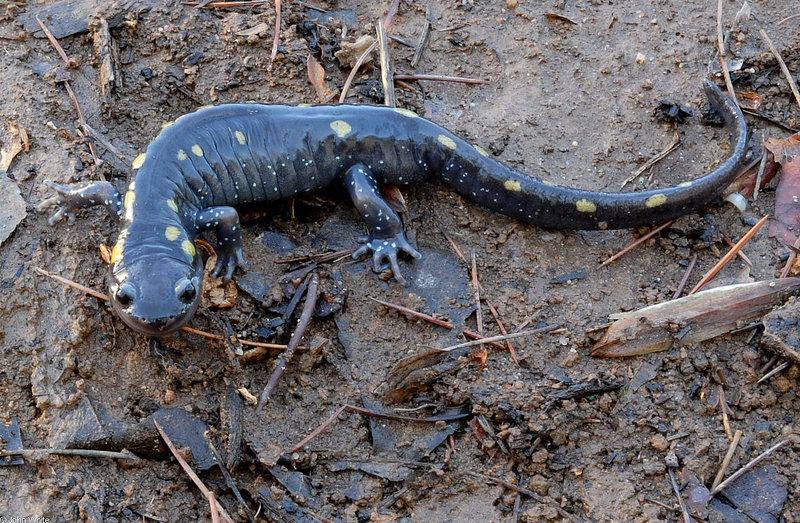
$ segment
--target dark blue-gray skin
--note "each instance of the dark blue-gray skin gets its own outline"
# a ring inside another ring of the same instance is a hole
[[[181,117],[163,131],[133,163],[136,172],[123,196],[107,181],[74,188],[47,182],[59,194],[40,203],[39,210],[57,207],[50,224],[66,217],[72,222],[75,211],[100,204],[121,221],[119,236],[111,255],[110,294],[113,307],[126,324],[145,335],[160,336],[173,333],[190,320],[199,304],[203,270],[194,242],[200,233],[211,228],[216,232],[218,261],[211,275],[230,279],[236,267],[245,267],[237,206],[289,198],[325,187],[335,181],[343,181],[355,205],[371,229],[371,235],[353,257],[371,253],[376,271],[386,259],[396,278],[403,282],[396,258],[401,251],[417,259],[421,255],[407,240],[399,217],[379,194],[378,183],[401,185],[417,184],[429,179],[441,180],[463,195],[489,209],[524,222],[554,228],[581,229],[627,228],[664,222],[693,210],[719,195],[737,173],[746,153],[747,129],[741,110],[708,80],[703,87],[711,106],[723,116],[734,148],[729,158],[709,174],[673,187],[630,193],[603,193],[552,185],[511,169],[488,157],[486,152],[406,109],[354,105],[293,107],[280,105],[236,104],[205,108]]]

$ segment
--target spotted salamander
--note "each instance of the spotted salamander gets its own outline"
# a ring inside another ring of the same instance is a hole
[[[588,229],[625,228],[662,222],[692,211],[719,194],[734,177],[746,153],[747,128],[741,110],[708,79],[703,86],[711,107],[720,112],[732,136],[732,155],[709,174],[677,186],[632,193],[603,193],[553,185],[516,171],[490,158],[484,150],[408,110],[354,105],[293,107],[280,105],[236,104],[202,108],[169,124],[133,163],[136,172],[123,196],[107,181],[79,187],[67,187],[48,182],[58,195],[43,201],[38,208],[57,207],[50,224],[66,216],[71,222],[77,210],[100,204],[121,221],[119,236],[111,254],[110,293],[112,306],[129,327],[153,337],[172,333],[189,321],[199,304],[203,270],[194,240],[206,229],[216,231],[218,259],[212,274],[229,280],[237,266],[245,268],[237,206],[289,198],[342,181],[361,215],[371,228],[371,235],[354,256],[371,253],[375,270],[387,259],[396,278],[402,281],[396,258],[401,251],[417,259],[421,254],[407,241],[400,218],[378,192],[378,184],[410,185],[437,178],[486,208],[525,222],[553,228]]]

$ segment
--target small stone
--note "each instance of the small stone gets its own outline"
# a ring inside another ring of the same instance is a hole
[[[668,443],[665,437],[661,434],[656,434],[651,437],[649,442],[651,447],[657,451],[662,452],[668,448]]]
[[[644,65],[646,62],[646,56],[640,52],[636,54],[636,63],[640,65]]]
[[[542,464],[547,462],[548,456],[548,452],[545,450],[540,450],[535,452],[531,456],[531,463],[535,463]]]
[[[666,467],[663,461],[657,460],[650,460],[642,463],[644,473],[647,475],[659,475],[664,474]]]
[[[671,449],[667,454],[665,458],[665,462],[667,466],[672,469],[676,469],[680,466],[679,459],[675,452]]]

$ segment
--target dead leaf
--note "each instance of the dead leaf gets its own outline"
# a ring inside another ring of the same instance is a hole
[[[246,37],[264,34],[267,34],[269,30],[269,26],[266,22],[262,22],[252,27],[244,30],[237,33],[237,36],[242,36]]]
[[[784,139],[770,138],[764,143],[764,147],[774,155],[776,162],[782,164],[800,154],[800,134],[796,134]]]
[[[736,97],[738,102],[741,108],[755,111],[759,109],[763,102],[763,98],[755,92],[744,92],[736,91]]]
[[[100,244],[98,248],[101,257],[106,264],[110,264],[111,262],[112,250],[105,244]]]
[[[770,222],[769,237],[779,237],[788,244],[793,244],[800,231],[800,156],[782,165],[781,170],[781,177],[776,191],[774,219]]]
[[[675,345],[685,345],[700,342],[724,334],[758,319],[774,307],[780,305],[790,296],[800,290],[800,278],[787,278],[719,287],[634,311],[612,315],[612,319],[616,320],[606,332],[601,340],[592,348],[591,355],[598,357],[627,357],[666,350]]]
[[[402,193],[398,187],[393,185],[384,185],[380,187],[381,195],[395,212],[404,216],[408,216],[408,208]]]
[[[0,174],[0,209],[0,245],[13,233],[17,226],[26,215],[26,206],[25,201],[21,196],[19,188],[16,183],[5,175]]]
[[[325,103],[331,98],[332,92],[325,84],[324,71],[323,67],[310,53],[307,58],[307,68],[309,81],[315,89],[319,103]]]
[[[230,308],[234,306],[238,295],[238,291],[235,282],[231,280],[224,284],[222,278],[211,278],[210,274],[213,270],[216,264],[216,253],[206,262],[205,277],[203,283],[203,294],[201,300],[201,307],[208,308]]]
[[[354,42],[341,42],[341,49],[334,54],[334,55],[342,67],[353,67],[362,54],[375,43],[375,38],[370,35],[365,34],[360,37]],[[365,62],[366,64],[369,60],[369,57]]]
[[[28,152],[30,148],[30,142],[26,131],[22,129],[12,122],[8,122],[8,129],[5,141],[5,145],[0,149],[0,172],[8,172],[12,162],[17,155],[24,150]]]

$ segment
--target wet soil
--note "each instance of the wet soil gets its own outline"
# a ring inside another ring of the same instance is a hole
[[[258,394],[266,384],[277,354],[246,361],[232,352],[240,347],[186,333],[151,340],[126,328],[106,304],[33,271],[37,267],[104,291],[107,270],[99,249],[115,241],[115,224],[100,211],[85,212],[72,224],[51,225],[33,206],[50,195],[45,179],[69,184],[107,178],[122,187],[128,174],[125,164],[97,144],[101,165],[93,160],[63,81],[67,74],[86,122],[130,160],[143,150],[163,124],[202,105],[238,102],[318,103],[306,75],[309,55],[323,64],[327,86],[338,94],[348,72],[331,54],[366,33],[389,6],[380,3],[344,0],[323,4],[325,15],[303,3],[285,3],[277,60],[270,62],[274,9],[199,9],[177,2],[73,3],[110,18],[117,82],[101,91],[101,58],[87,32],[58,37],[72,64],[66,69],[51,45],[19,22],[50,3],[4,2],[0,31],[3,120],[27,131],[31,149],[16,156],[5,183],[17,185],[28,211],[0,248],[0,422],[18,424],[25,449],[78,446],[119,450],[124,446],[148,458],[139,462],[87,457],[42,456],[0,469],[0,518],[42,516],[54,521],[209,521],[208,502],[150,435],[153,417],[164,421],[195,468],[206,468],[203,426],[251,508],[280,521],[466,521],[561,520],[567,512],[582,521],[678,521],[681,517],[666,463],[682,486],[691,474],[709,487],[729,447],[719,403],[727,404],[726,424],[744,434],[726,475],[800,428],[797,366],[756,385],[770,357],[752,329],[700,344],[623,360],[593,359],[588,352],[610,314],[671,299],[692,256],[698,257],[692,284],[728,249],[723,238],[737,239],[772,208],[774,191],[767,188],[744,214],[719,201],[685,217],[609,267],[597,266],[643,231],[563,232],[519,224],[468,202],[445,187],[430,184],[403,190],[422,260],[401,264],[410,286],[373,275],[368,262],[343,259],[320,267],[321,286],[332,313],[314,320],[304,343],[318,348],[296,355],[268,405],[258,414],[238,390]],[[725,133],[694,118],[677,127],[654,117],[654,108],[665,99],[702,112],[701,80],[716,77],[715,8],[693,2],[533,2],[466,0],[458,2],[402,3],[390,33],[416,43],[430,7],[431,42],[416,70],[408,64],[414,49],[393,41],[395,71],[486,78],[486,85],[425,82],[397,85],[398,103],[453,130],[513,167],[557,184],[616,191],[624,179],[680,135],[682,147],[635,180],[632,188],[671,186],[709,171],[729,153]],[[316,199],[276,205],[245,227],[244,240],[251,271],[237,274],[240,289],[233,308],[209,308],[192,321],[194,328],[255,339],[272,333],[281,309],[268,289],[292,266],[275,261],[350,247],[366,229],[337,188]],[[799,38],[796,2],[749,2],[753,13],[729,34],[737,88],[762,95],[762,111],[797,129],[800,113],[758,29],[768,32],[796,77],[800,61]],[[485,303],[478,326],[468,261],[473,254],[483,291],[507,327],[559,325],[553,332],[512,340],[519,363],[505,350],[467,351],[438,364],[432,377],[393,406],[385,401],[394,368],[404,359],[464,340],[446,330],[377,306],[372,297],[410,307],[492,335],[499,333]],[[798,448],[788,444],[759,470],[775,504],[752,518],[762,521],[795,521],[800,518]],[[422,424],[371,418],[347,410],[301,451],[291,448],[345,404],[411,416],[468,415],[461,420]],[[777,277],[787,249],[762,232],[745,249],[755,280]],[[348,103],[381,103],[379,73],[372,65],[356,77]],[[247,521],[218,468],[199,473],[236,521]],[[555,401],[554,395],[578,384],[608,384],[606,390]],[[752,117],[753,143],[789,132]],[[714,521],[731,519],[732,492],[702,517]],[[539,501],[494,482],[499,479],[536,493]],[[739,4],[725,3],[726,28],[730,28]],[[744,267],[739,259],[721,273],[732,278]],[[285,343],[291,329],[283,326],[271,341]],[[42,20],[58,28],[56,16]]]

